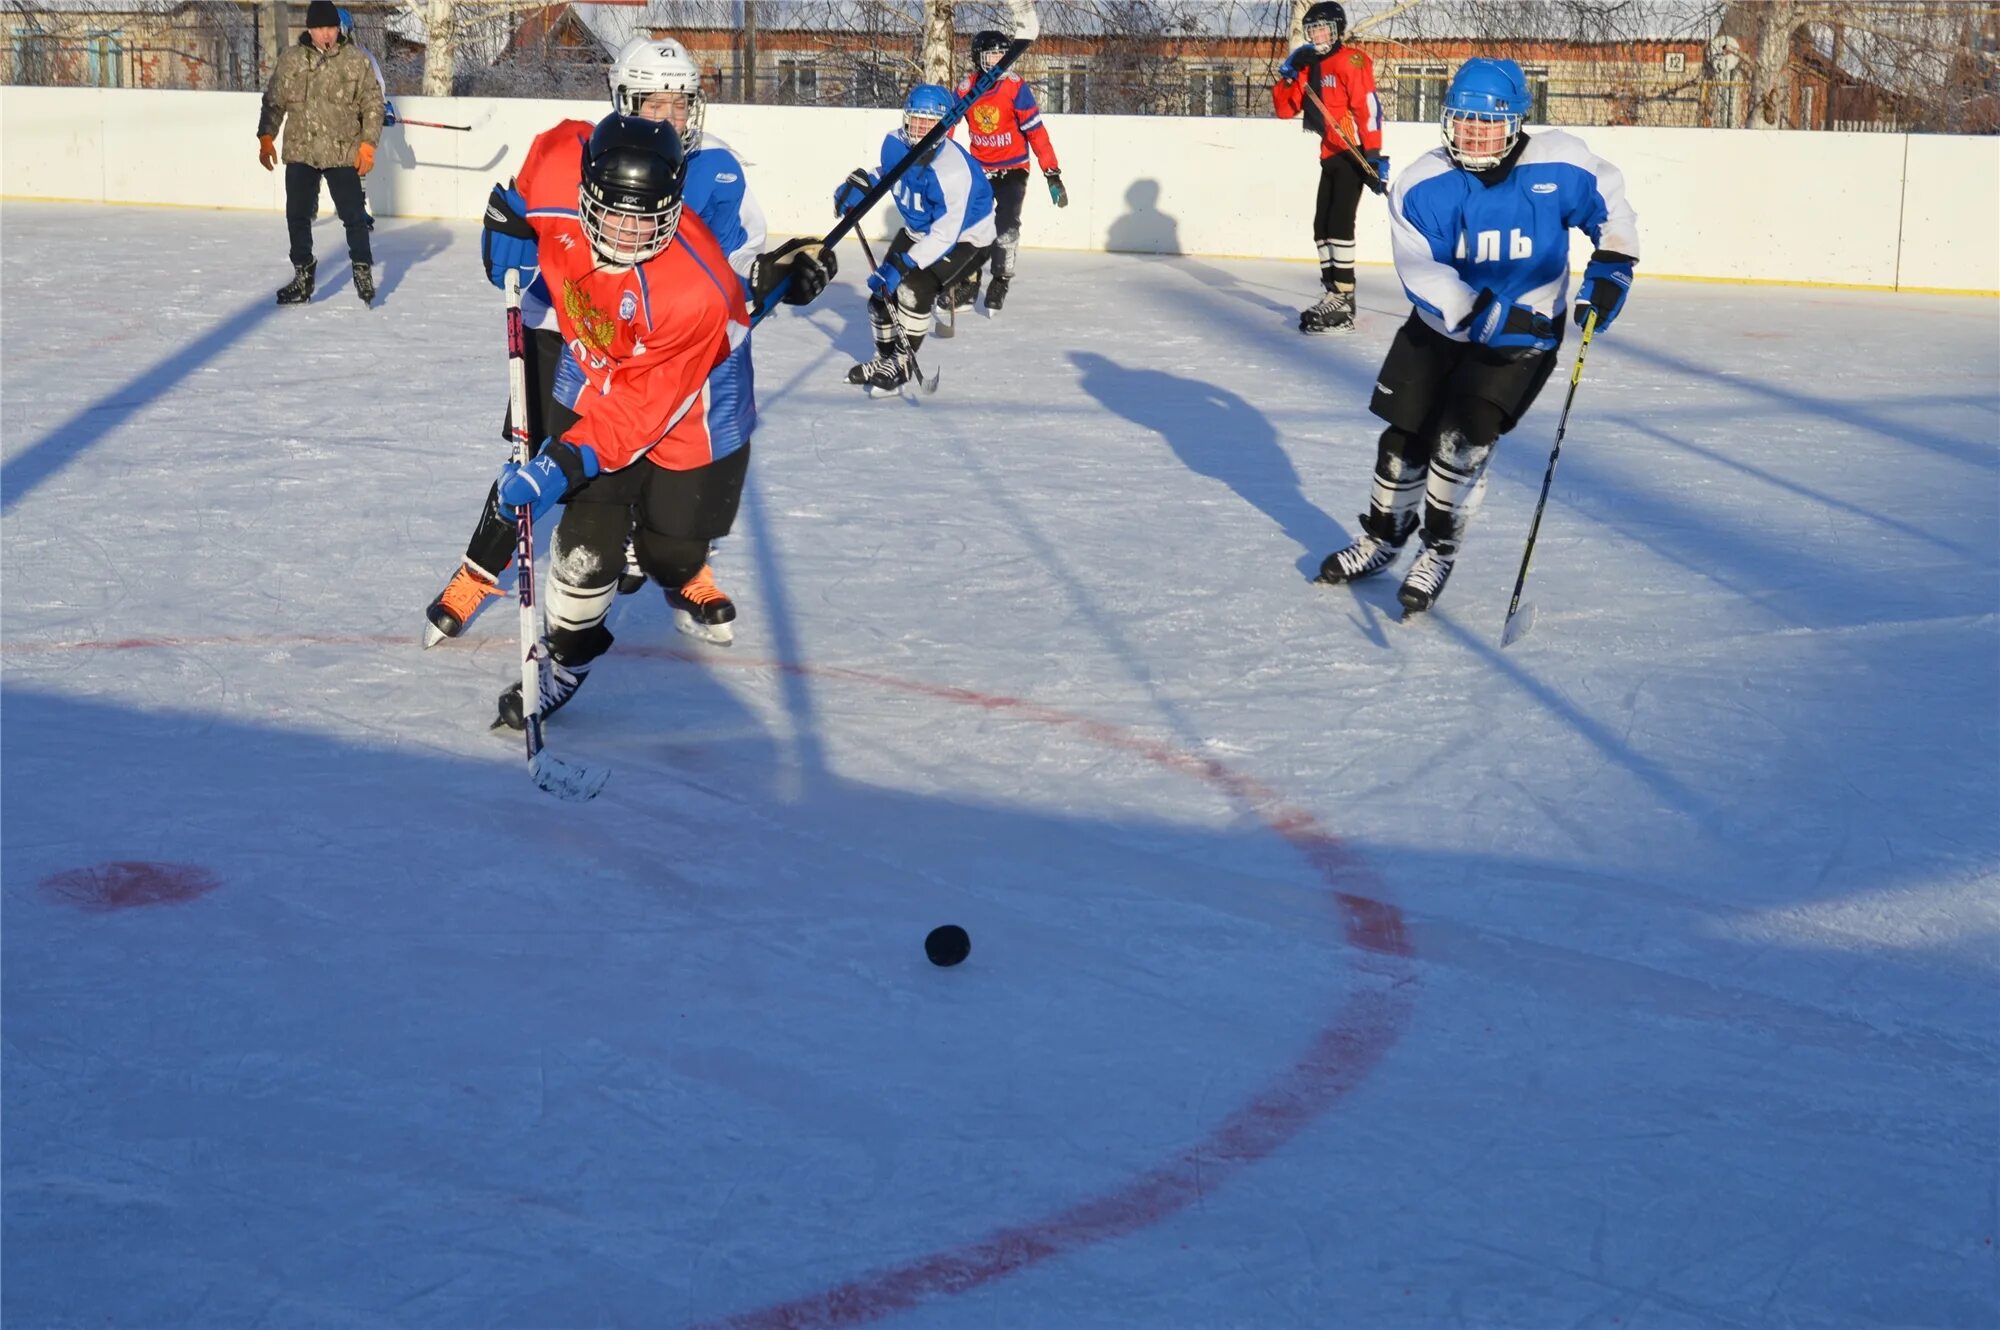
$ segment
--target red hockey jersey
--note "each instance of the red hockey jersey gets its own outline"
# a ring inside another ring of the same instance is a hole
[[[1382,115],[1370,57],[1358,48],[1343,46],[1327,55],[1310,60],[1290,79],[1281,79],[1272,88],[1274,107],[1279,118],[1290,119],[1305,114],[1307,125],[1321,133],[1321,159],[1346,153],[1342,136],[1365,156],[1381,152]],[[1305,94],[1308,87],[1313,87],[1333,122],[1329,124]]]
[[[563,437],[594,449],[604,470],[616,470],[643,457],[668,470],[691,470],[744,447],[756,425],[747,304],[744,287],[705,225],[691,210],[682,212],[674,239],[664,251],[633,268],[604,267],[584,232],[578,210],[584,153],[594,126],[585,120],[565,121],[534,139],[515,181],[538,237],[538,258],[562,336],[582,384],[571,374],[558,375],[559,393],[580,418]]]
[[[1060,169],[1035,97],[1026,82],[1010,72],[969,108],[965,121],[969,131],[970,150],[982,169],[989,173],[1028,166],[1030,148],[1044,173]],[[955,94],[962,97],[969,92],[975,79],[969,74],[958,83]]]

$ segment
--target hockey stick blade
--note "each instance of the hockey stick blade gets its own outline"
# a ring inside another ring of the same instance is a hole
[[[530,762],[530,774],[537,787],[559,798],[572,801],[586,801],[595,797],[605,785],[610,773],[608,768],[587,765],[563,760],[543,749]]]
[[[1522,605],[1507,617],[1503,629],[1501,644],[1502,648],[1510,646],[1532,631],[1535,624],[1537,612],[1535,604],[1531,602]]]

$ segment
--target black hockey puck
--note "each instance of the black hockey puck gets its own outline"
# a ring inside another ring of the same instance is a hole
[[[967,958],[971,946],[969,936],[963,928],[956,925],[946,924],[933,929],[927,936],[924,943],[926,955],[933,964],[940,967],[955,966]]]

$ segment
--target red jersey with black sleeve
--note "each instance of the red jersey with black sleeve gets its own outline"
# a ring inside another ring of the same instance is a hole
[[[1321,159],[1346,153],[1341,134],[1364,156],[1379,155],[1382,141],[1382,116],[1371,60],[1364,51],[1343,45],[1324,56],[1314,56],[1289,79],[1280,79],[1272,88],[1274,107],[1279,118],[1289,119],[1304,115],[1307,127],[1321,134]],[[1306,88],[1313,87],[1333,121],[1331,126],[1306,96]]]
[[[1030,148],[1043,172],[1059,171],[1056,155],[1043,122],[1038,103],[1027,83],[1011,72],[999,80],[990,91],[972,104],[965,118],[970,138],[970,151],[982,169],[988,173],[1027,167]],[[976,80],[969,74],[957,84],[956,95],[965,97]]]
[[[537,232],[538,261],[569,357],[557,374],[557,394],[580,418],[563,434],[566,441],[595,450],[603,471],[617,470],[642,458],[669,470],[691,470],[743,448],[755,427],[755,410],[746,291],[711,234],[691,209],[682,211],[672,244],[636,267],[608,267],[593,249],[581,224],[578,206],[585,151],[594,126],[589,121],[565,121],[534,139],[514,183],[526,203],[525,217]]]

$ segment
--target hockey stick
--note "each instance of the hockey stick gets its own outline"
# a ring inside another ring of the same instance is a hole
[[[1363,172],[1378,188],[1377,193],[1386,193],[1387,186],[1385,182],[1352,141],[1347,138],[1336,119],[1332,117],[1316,91],[1308,83],[1302,89],[1321,114],[1323,122],[1339,140]]]
[[[586,800],[594,797],[608,780],[609,770],[565,762],[545,749],[540,715],[541,677],[548,654],[537,603],[532,511],[525,506],[516,510],[516,565],[520,646],[522,657],[522,702],[526,756],[531,777],[538,787],[563,799]],[[505,288],[510,412],[509,426],[515,463],[525,466],[532,458],[533,446],[527,424],[527,400],[520,276],[518,269],[508,269]]]
[[[405,118],[397,115],[393,123],[403,125],[411,125],[463,132],[470,132],[472,126],[463,126]]]
[[[870,293],[870,302],[880,301],[890,326],[898,354],[908,359],[912,374],[926,395],[936,393],[941,377],[941,370],[925,380],[913,349],[909,346],[899,310],[889,296]],[[857,233],[864,255],[872,271],[878,266],[867,238]]]
[[[1587,351],[1595,330],[1598,311],[1593,307],[1585,318],[1581,343],[1574,364],[1569,387],[1525,547],[1503,631],[1501,642],[1503,648],[1525,636],[1534,626],[1536,610],[1532,603],[1523,606],[1521,600],[1541,522],[1559,457],[1568,417],[1575,398]]]
[[[965,94],[957,98],[944,117],[888,171],[883,174],[821,240],[819,249],[830,249],[854,229],[873,207],[893,190],[895,184],[964,118],[972,104],[992,89],[1039,35],[1039,19],[1034,0],[1006,0],[1016,35],[994,66],[979,72]],[[787,274],[752,315],[753,327],[780,303],[792,277]]]

